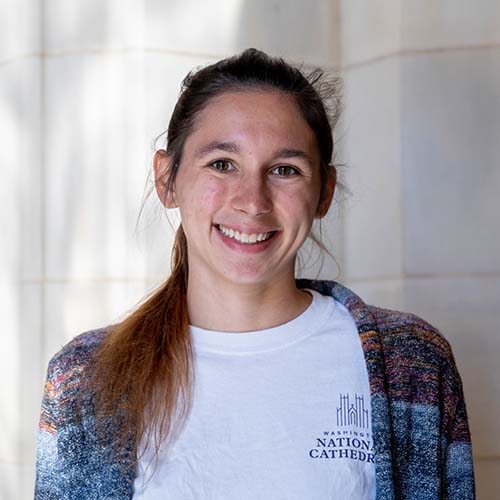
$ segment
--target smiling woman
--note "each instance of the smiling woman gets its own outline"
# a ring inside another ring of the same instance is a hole
[[[153,163],[157,196],[166,209],[180,208],[181,222],[173,248],[172,272],[168,280],[123,322],[79,335],[50,361],[40,423],[36,491],[36,499],[153,499],[164,498],[270,499],[282,498],[415,499],[475,498],[469,430],[461,383],[449,344],[437,330],[416,316],[366,305],[357,295],[337,282],[295,279],[296,254],[310,233],[313,221],[327,215],[336,186],[332,132],[339,116],[339,82],[316,71],[308,76],[281,59],[250,49],[188,75],[168,126],[166,149],[157,150]]]

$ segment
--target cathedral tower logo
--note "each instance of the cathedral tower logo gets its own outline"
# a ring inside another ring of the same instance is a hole
[[[341,427],[342,426],[354,425],[355,427],[368,429],[369,425],[369,414],[368,409],[365,409],[364,400],[364,396],[355,394],[354,397],[354,402],[350,402],[350,398],[349,394],[340,394],[340,405],[337,409],[337,426]]]

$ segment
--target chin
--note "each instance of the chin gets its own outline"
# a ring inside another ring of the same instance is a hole
[[[231,268],[226,268],[222,270],[222,274],[225,280],[235,285],[248,286],[260,286],[275,283],[282,274],[278,275],[278,274],[267,269],[259,269],[255,268],[251,269],[244,269],[242,265]]]

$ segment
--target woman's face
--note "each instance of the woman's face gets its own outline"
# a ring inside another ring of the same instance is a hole
[[[330,181],[329,198],[318,212],[320,190],[320,159],[314,133],[305,121],[292,97],[275,91],[232,91],[213,98],[196,119],[194,128],[185,143],[182,159],[168,205],[179,207],[183,226],[187,239],[190,276],[195,275],[202,283],[267,285],[274,280],[293,280],[296,254],[309,233],[314,218],[323,216],[329,206],[335,182],[334,178]],[[163,152],[154,159],[157,174],[170,163]]]

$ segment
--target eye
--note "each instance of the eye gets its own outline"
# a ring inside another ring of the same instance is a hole
[[[272,170],[276,175],[286,177],[290,177],[298,175],[299,173],[298,169],[294,167],[287,165],[281,165],[277,167],[276,167]]]
[[[234,167],[230,161],[226,160],[217,160],[209,164],[210,167],[216,171],[224,173],[230,171],[234,169]]]

